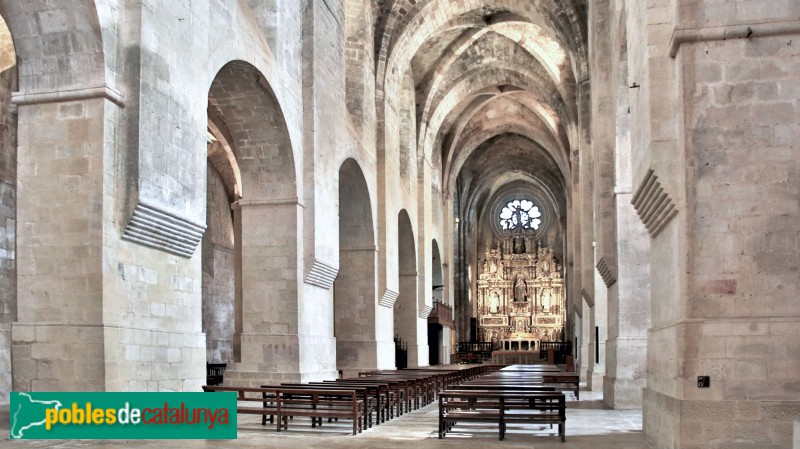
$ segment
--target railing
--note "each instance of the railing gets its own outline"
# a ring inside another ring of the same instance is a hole
[[[433,308],[429,316],[431,318],[437,318],[443,321],[453,321],[453,311],[452,307],[440,302],[433,302]]]
[[[572,355],[572,342],[540,342],[540,359],[547,360],[547,354],[549,349],[554,349],[555,363],[564,364],[568,355]]]
[[[456,361],[459,363],[481,363],[485,360],[491,359],[492,349],[492,342],[458,342],[456,349]]]
[[[224,372],[226,368],[227,364],[225,363],[207,363],[207,376],[206,385],[222,385],[223,383]]]

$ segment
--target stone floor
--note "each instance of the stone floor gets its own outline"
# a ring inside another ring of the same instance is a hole
[[[431,405],[367,430],[355,437],[350,435],[352,427],[348,422],[327,424],[320,428],[312,429],[307,419],[290,422],[289,430],[277,434],[271,426],[268,430],[260,425],[260,417],[244,415],[239,417],[238,439],[229,441],[193,440],[84,441],[30,440],[9,440],[9,422],[8,407],[0,408],[0,448],[98,448],[130,447],[146,449],[179,448],[198,448],[319,449],[352,449],[361,448],[406,449],[450,448],[557,449],[653,449],[641,434],[641,411],[608,410],[603,407],[600,393],[586,391],[581,393],[582,401],[575,401],[569,393],[565,444],[559,441],[556,430],[543,425],[509,427],[505,441],[498,441],[496,428],[486,425],[457,426],[441,441],[437,436],[437,405]]]

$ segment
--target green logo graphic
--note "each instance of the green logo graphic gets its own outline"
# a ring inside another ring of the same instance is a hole
[[[10,438],[15,439],[235,439],[237,435],[236,393],[110,393],[98,392],[72,393],[30,393],[12,392],[10,399]]]

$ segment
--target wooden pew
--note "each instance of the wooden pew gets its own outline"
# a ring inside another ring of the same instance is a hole
[[[561,441],[565,442],[565,426],[566,416],[565,401],[563,393],[550,392],[527,392],[503,390],[448,390],[440,393],[439,398],[439,439],[443,438],[452,428],[456,423],[471,422],[486,422],[498,424],[499,440],[504,439],[508,424],[521,423],[535,423],[558,424],[558,430]]]
[[[364,402],[363,424],[363,428],[371,428],[373,424],[373,411],[380,413],[377,409],[379,398],[376,399],[376,395],[365,386],[358,386],[348,385],[345,389],[357,392],[358,399]],[[282,383],[281,386],[293,388],[307,389],[328,390],[331,388],[330,384],[314,383]],[[321,418],[311,418],[320,420],[316,423],[321,426],[322,424]],[[334,418],[329,418],[329,421]],[[312,427],[314,426],[312,420]]]
[[[203,386],[204,391],[227,391],[236,392],[238,401],[247,403],[243,405],[237,405],[237,412],[247,414],[259,414],[265,417],[261,424],[265,423],[266,416],[270,416],[270,423],[273,417],[277,417],[277,431],[284,429],[288,430],[288,418],[296,416],[306,416],[312,418],[312,426],[316,426],[317,418],[340,418],[353,420],[353,436],[362,431],[362,423],[365,406],[364,402],[358,398],[357,391],[350,389],[324,389],[298,388],[281,386],[247,387]]]
[[[385,403],[386,409],[382,411],[382,420],[390,419],[403,413],[403,409],[402,405],[405,397],[409,394],[408,381],[374,377],[370,378],[349,378],[323,381],[323,383],[334,385],[341,385],[345,388],[349,385],[378,385],[385,394]]]

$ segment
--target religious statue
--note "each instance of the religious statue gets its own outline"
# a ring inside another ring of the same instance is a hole
[[[516,254],[524,254],[526,253],[525,242],[525,238],[520,236],[516,237],[515,236],[513,240],[514,244],[513,253]]]
[[[497,263],[495,258],[491,258],[493,259],[490,259],[489,264],[490,273],[496,273],[497,271]]]
[[[546,259],[541,262],[541,270],[542,274],[548,274],[550,271],[550,262]]]
[[[515,296],[514,297],[515,301],[527,301],[527,284],[523,277],[517,277],[514,287],[514,292]]]
[[[547,311],[550,309],[551,305],[551,298],[550,289],[548,288],[544,288],[542,292],[540,302],[543,311]]]
[[[499,296],[497,291],[494,291],[491,296],[490,298],[489,305],[489,313],[498,313],[499,311]]]

